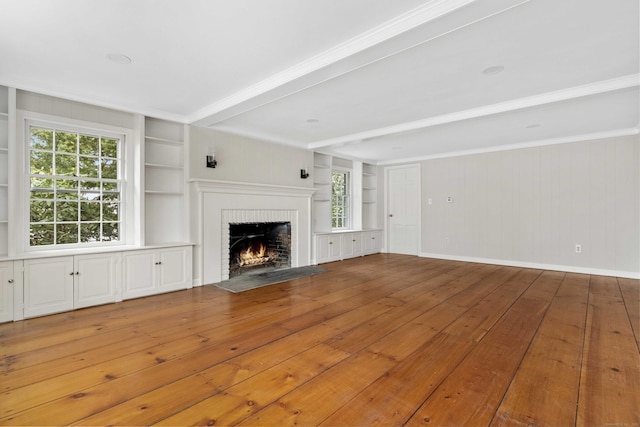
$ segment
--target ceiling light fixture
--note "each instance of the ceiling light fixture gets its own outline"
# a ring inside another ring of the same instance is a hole
[[[105,56],[111,61],[120,64],[128,64],[132,62],[131,58],[123,54],[119,53],[110,53]]]
[[[505,67],[501,65],[494,65],[496,66],[491,66],[482,70],[482,74],[485,75],[495,75],[500,73],[504,71]]]
[[[316,123],[320,122],[318,121],[320,120],[313,118],[309,118],[311,119],[307,119],[306,122],[311,124]]]

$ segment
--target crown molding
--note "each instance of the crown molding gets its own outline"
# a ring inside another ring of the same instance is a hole
[[[380,25],[351,39],[251,86],[195,112],[191,116],[188,122],[192,123],[213,115],[263,94],[360,52],[426,23],[477,1],[478,0],[433,0]]]
[[[464,150],[452,152],[387,161],[377,162],[376,165],[393,165],[413,162],[472,155],[538,147],[604,139],[629,136],[640,134],[640,128],[633,128],[619,129],[615,130],[563,137],[512,144],[501,145],[470,150]]]
[[[369,138],[373,138],[422,129],[434,126],[482,117],[542,105],[634,87],[640,85],[640,73],[560,90],[504,102],[433,117],[372,130],[309,143],[307,148],[314,149],[336,145]]]
[[[45,87],[16,81],[12,80],[2,79],[0,85],[41,95],[49,96],[63,100],[81,103],[93,106],[130,114],[139,114],[148,117],[152,117],[164,120],[185,124],[189,123],[186,116],[161,110],[145,108],[137,108],[103,100],[99,100],[86,96],[77,95]]]

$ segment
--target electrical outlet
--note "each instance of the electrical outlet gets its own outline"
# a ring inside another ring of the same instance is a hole
[[[580,253],[582,252],[582,248],[580,244],[576,244],[575,247],[575,251],[576,253]]]

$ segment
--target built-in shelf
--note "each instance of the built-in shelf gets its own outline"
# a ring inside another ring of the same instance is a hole
[[[171,241],[186,241],[187,237],[186,221],[187,213],[187,204],[185,192],[185,160],[186,154],[184,141],[188,139],[184,124],[151,118],[145,118],[145,244],[161,244]]]
[[[185,169],[181,166],[176,166],[165,164],[164,164],[145,163],[145,167],[152,168],[169,169],[178,170],[182,170]]]
[[[145,136],[145,139],[152,142],[170,145],[183,146],[184,142],[180,140],[174,140],[163,138],[151,136]]]
[[[146,189],[145,194],[150,195],[161,195],[178,196],[182,196],[185,194],[182,192],[160,191],[156,190],[147,190]]]
[[[0,147],[0,152],[8,152],[8,148],[2,147]]]

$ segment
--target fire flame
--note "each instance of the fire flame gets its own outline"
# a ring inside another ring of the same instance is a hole
[[[269,261],[269,257],[265,256],[266,250],[266,245],[261,243],[257,248],[250,247],[243,251],[239,253],[240,261],[239,266],[250,265],[254,265],[264,263]]]

